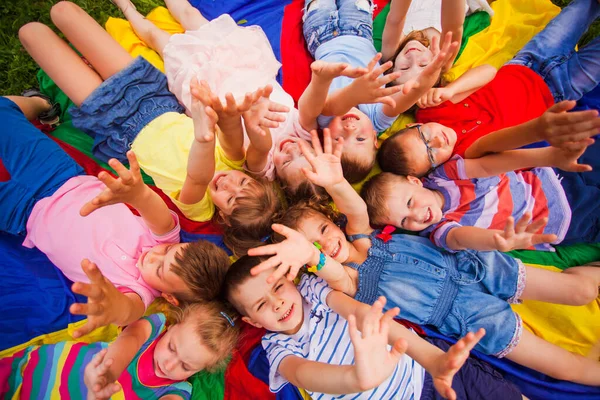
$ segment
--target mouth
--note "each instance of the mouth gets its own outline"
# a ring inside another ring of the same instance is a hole
[[[296,142],[292,139],[286,139],[281,142],[279,146],[279,151],[282,152],[285,146],[290,143],[294,143]]]
[[[334,259],[338,256],[341,250],[341,240],[340,242],[339,239],[337,244],[330,253],[329,256]]]
[[[430,223],[433,217],[432,213],[430,208],[427,209],[426,217],[424,221],[424,223]]]
[[[288,321],[291,317],[293,313],[294,308],[294,304],[291,305],[291,306],[286,312],[278,321],[279,322],[284,322]]]
[[[160,364],[159,363],[155,361],[155,371],[156,375],[163,377],[166,377],[166,375],[160,366]]]
[[[448,137],[445,132],[442,132],[442,134],[444,138],[446,145],[447,146],[449,145],[449,141]]]
[[[218,175],[214,177],[212,182],[215,188],[215,190],[218,190],[219,188],[219,184],[222,179],[225,178],[226,174],[218,174]]]
[[[351,120],[359,121],[360,119],[361,118],[357,115],[352,113],[349,113],[345,115],[341,118],[342,121]]]
[[[145,251],[147,252],[142,253],[140,257],[138,259],[138,268],[143,267],[144,263],[144,261],[146,257],[149,252],[150,251]]]
[[[405,53],[406,54],[407,54],[412,51],[421,51],[419,48],[415,47],[410,47],[412,48],[408,48]]]

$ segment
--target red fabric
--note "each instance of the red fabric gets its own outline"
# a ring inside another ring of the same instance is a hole
[[[479,138],[489,133],[508,127],[517,125],[538,117],[555,103],[547,85],[539,75],[527,67],[516,65],[508,65],[500,68],[492,81],[459,103],[454,104],[448,101],[436,107],[423,109],[419,109],[416,114],[416,119],[418,123],[436,122],[451,128],[455,130],[458,139],[453,152],[463,157],[467,148]]]
[[[267,385],[248,371],[247,366],[249,358],[253,349],[260,344],[261,339],[266,330],[256,328],[244,323],[241,334],[241,339],[225,372],[225,385],[224,400],[251,399],[276,399],[275,394],[271,393]]]
[[[281,35],[282,86],[286,92],[290,94],[296,103],[308,85],[311,78],[310,65],[313,59],[306,47],[302,27],[302,17],[305,0],[294,0],[285,7]],[[376,6],[373,15],[374,19],[379,13],[389,2],[389,0],[374,0]]]

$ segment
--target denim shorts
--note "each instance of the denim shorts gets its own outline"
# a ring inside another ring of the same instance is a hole
[[[458,399],[513,400],[521,400],[522,396],[520,390],[512,383],[508,381],[496,370],[491,365],[484,361],[469,357],[454,377],[452,383],[452,387],[455,391]],[[420,400],[440,400],[444,398],[436,391],[434,386],[432,376],[426,371],[421,397]],[[450,349],[450,344],[442,339],[434,338],[425,338],[427,341],[446,352]]]
[[[27,221],[35,204],[41,199],[51,196],[67,181],[72,177],[84,174],[84,170],[69,156],[62,150],[58,144],[31,124],[26,118],[18,106],[10,100],[0,97],[0,156],[11,177],[9,181],[0,182],[0,230],[17,235],[25,235]]]
[[[349,35],[362,37],[371,41],[372,39],[373,11],[373,4],[371,0],[306,0],[305,4],[303,20],[303,31],[309,52],[314,56],[316,49],[321,45],[339,36]]]
[[[94,138],[93,153],[97,158],[105,162],[113,157],[127,164],[126,154],[140,131],[154,119],[167,112],[176,112],[183,113],[184,109],[179,103],[177,99],[168,89],[166,76],[143,58],[138,56],[131,64],[105,81],[77,108],[70,109],[74,126]]]

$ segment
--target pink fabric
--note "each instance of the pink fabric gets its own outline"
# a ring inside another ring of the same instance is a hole
[[[83,205],[92,199],[104,189],[105,185],[94,176],[79,176],[70,179],[51,196],[40,200],[34,207],[27,224],[27,236],[23,244],[27,247],[37,247],[72,281],[90,282],[80,265],[82,259],[87,258],[96,263],[106,278],[116,286],[129,288],[139,295],[147,307],[160,293],[147,285],[141,277],[136,262],[143,251],[159,244],[168,243],[178,243],[180,228],[176,214],[172,213],[176,225],[173,230],[162,236],[156,236],[148,228],[141,217],[133,215],[126,205],[118,204],[100,208],[86,217],[80,216],[79,211]]]
[[[189,111],[191,106],[190,82],[195,77],[207,81],[212,91],[223,100],[226,93],[231,92],[236,98],[240,98],[247,92],[251,92],[273,80],[281,65],[275,57],[267,37],[259,26],[239,27],[229,15],[223,14],[195,31],[187,31],[186,33],[173,35],[164,49],[163,56],[165,63],[165,71],[170,89]]]

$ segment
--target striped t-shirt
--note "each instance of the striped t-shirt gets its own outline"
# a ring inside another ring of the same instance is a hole
[[[300,330],[295,335],[287,335],[279,333],[267,333],[262,340],[262,344],[266,351],[270,366],[269,378],[270,390],[275,393],[282,389],[288,382],[278,371],[279,365],[285,357],[293,355],[315,361],[337,365],[349,365],[354,363],[354,350],[349,334],[347,321],[327,306],[326,298],[331,291],[323,279],[307,274],[301,279],[298,288],[304,300],[304,321]],[[392,375],[379,386],[367,392],[342,395],[331,395],[320,393],[308,392],[313,400],[332,399],[419,399],[422,391],[424,376],[424,369],[407,355],[403,355]]]
[[[0,397],[7,399],[78,399],[85,400],[87,396],[87,388],[84,383],[84,369],[93,356],[109,345],[106,341],[88,344],[80,342],[60,342],[55,344],[28,347],[10,357],[0,360]],[[118,380],[122,390],[110,398],[115,400],[128,399],[156,399],[169,394],[177,395],[186,400],[191,398],[191,384],[185,381],[181,382],[157,377],[154,371],[153,355],[156,344],[165,331],[165,316],[161,314],[154,314],[144,318],[152,325],[152,332]]]
[[[538,233],[557,234],[557,239],[554,244],[560,243],[564,238],[571,222],[571,210],[564,191],[554,170],[550,168],[537,168],[521,171],[513,171],[497,176],[483,178],[469,179],[465,173],[464,159],[457,155],[436,169],[423,182],[425,188],[438,191],[444,196],[443,219],[420,233],[424,236],[428,236],[438,246],[450,250],[447,245],[447,235],[451,229],[462,226],[471,226],[489,229],[504,230],[507,218],[512,215],[516,223],[529,210],[532,214],[532,222],[547,217],[547,222]],[[549,244],[545,243],[534,246],[538,250],[554,250]]]

